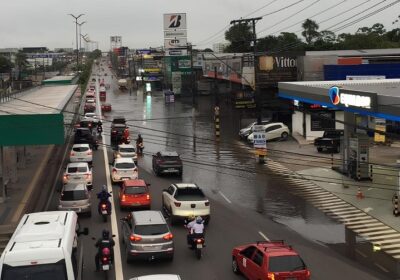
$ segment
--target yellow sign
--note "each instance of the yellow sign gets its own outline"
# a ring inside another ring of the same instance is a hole
[[[254,150],[255,154],[255,155],[260,156],[267,156],[267,149],[256,149]]]
[[[157,73],[161,72],[161,69],[157,68],[146,68],[144,69],[143,69],[145,73]]]
[[[381,134],[377,132],[375,132],[374,137],[374,141],[376,142],[380,142],[385,143],[386,139],[385,135],[383,134]],[[376,131],[386,132],[386,125],[377,125],[376,123],[375,128]]]

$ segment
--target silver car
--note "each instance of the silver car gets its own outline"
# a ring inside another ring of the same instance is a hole
[[[74,211],[77,213],[85,213],[89,216],[91,216],[91,211],[90,194],[85,183],[69,183],[64,185],[60,197],[58,209],[64,211]]]
[[[174,247],[173,236],[169,228],[165,219],[160,211],[154,211],[151,210],[147,211],[138,211],[132,212],[122,220],[122,228],[123,242],[125,245],[125,250],[127,262],[129,262],[135,259],[153,260],[157,258],[164,258],[172,261],[174,254]]]
[[[132,278],[129,280],[181,280],[180,276],[179,275],[167,274],[155,274],[153,275],[149,275],[137,277]]]
[[[129,144],[120,144],[122,145],[118,145],[118,147],[116,151],[114,153],[114,158],[124,157],[128,158],[132,158],[134,161],[136,165],[138,160],[137,157],[137,155],[136,150],[134,146]]]

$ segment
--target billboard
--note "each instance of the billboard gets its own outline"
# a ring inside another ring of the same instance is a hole
[[[276,86],[278,82],[295,81],[297,80],[297,56],[281,55],[277,55],[275,56],[259,56],[259,62],[258,83],[261,87],[264,86]]]
[[[164,40],[164,46],[166,49],[177,48],[186,47],[187,45],[187,39],[185,38],[167,38],[165,39]]]
[[[187,29],[186,16],[186,14],[184,13],[175,13],[171,14],[164,14],[164,29],[165,31],[169,31],[173,30],[173,31],[181,29]]]
[[[110,42],[113,43],[121,43],[122,41],[122,36],[110,36]]]

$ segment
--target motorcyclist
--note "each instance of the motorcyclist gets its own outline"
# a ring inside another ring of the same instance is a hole
[[[189,232],[187,236],[188,244],[192,246],[193,247],[194,246],[193,239],[196,238],[204,237],[204,225],[202,217],[199,216],[197,217],[185,226],[189,229]]]
[[[111,203],[109,200],[109,199],[111,196],[112,195],[108,192],[106,184],[102,186],[102,191],[98,193],[97,194],[97,198],[100,200],[98,206],[98,210],[99,214],[101,214],[101,210],[100,208],[102,203],[106,203],[108,207],[109,211],[110,214],[111,212]]]
[[[142,154],[143,152],[143,139],[141,135],[142,134],[138,134],[138,136],[136,140],[136,144],[138,153]]]
[[[100,120],[97,125],[97,131],[99,135],[103,132],[102,123]]]
[[[102,232],[102,238],[98,239],[94,246],[98,248],[98,250],[95,256],[96,271],[99,271],[100,269],[100,259],[102,252],[103,249],[106,248],[110,249],[111,253],[111,261],[113,262],[114,257],[114,253],[113,248],[115,246],[115,242],[114,241],[110,235],[109,231],[105,229]]]

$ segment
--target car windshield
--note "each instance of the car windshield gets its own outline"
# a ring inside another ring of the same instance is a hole
[[[135,226],[134,231],[135,234],[142,235],[157,235],[164,234],[169,232],[168,228],[166,224],[157,224],[155,225],[139,225]]]
[[[115,167],[118,169],[131,169],[135,168],[135,164],[133,163],[125,162],[121,162],[123,163],[116,163]]]
[[[62,195],[61,196],[61,200],[64,201],[69,201],[82,200],[87,199],[87,195],[86,191],[82,190],[77,190],[73,191],[63,191]]]
[[[78,152],[84,152],[89,150],[89,148],[87,147],[73,147],[73,151]]]
[[[3,280],[14,280],[18,279],[31,280],[68,280],[67,276],[65,263],[64,259],[56,263],[36,265],[20,266],[14,266],[14,267],[4,264],[3,265],[2,273],[1,278]]]
[[[80,166],[76,167],[68,167],[67,172],[68,173],[82,173],[87,172],[87,167],[85,166]]]
[[[269,271],[272,272],[284,272],[300,270],[305,270],[306,268],[305,264],[304,263],[301,258],[297,255],[292,255],[294,256],[284,256],[270,257],[269,260]]]
[[[120,152],[127,153],[134,153],[135,151],[135,149],[133,148],[120,148]]]
[[[142,194],[147,193],[146,188],[144,187],[129,187],[125,189],[125,194]]]

